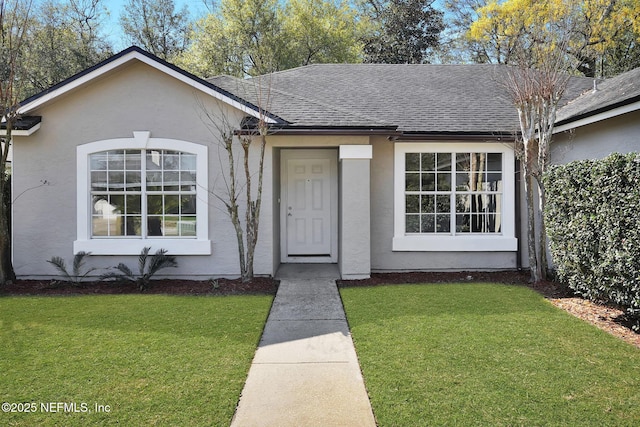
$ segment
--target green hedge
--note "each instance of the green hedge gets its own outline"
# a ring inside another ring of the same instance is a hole
[[[559,280],[565,283],[578,294],[588,299],[617,304],[626,308],[635,325],[634,329],[640,329],[640,152],[626,155],[614,154],[602,160],[577,161],[564,165],[551,167],[544,177],[547,199],[545,217],[553,260]]]

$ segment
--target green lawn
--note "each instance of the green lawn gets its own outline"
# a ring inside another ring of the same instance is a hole
[[[120,425],[124,426],[178,425],[183,426],[228,425],[232,417],[271,304],[272,296],[186,297],[151,295],[129,295],[125,296],[39,297],[0,297],[0,402],[35,403],[36,413],[0,413],[0,425],[49,426]],[[109,406],[109,412],[95,413],[95,404]],[[43,412],[51,406],[59,412]],[[58,402],[70,404],[66,407],[56,406]]]
[[[527,426],[640,426],[640,351],[633,347],[559,310],[528,288],[495,284],[440,284],[436,285],[398,285],[340,289],[375,416],[380,426],[444,426],[448,425]]]

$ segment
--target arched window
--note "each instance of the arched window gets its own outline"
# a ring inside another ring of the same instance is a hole
[[[211,247],[208,236],[207,173],[207,147],[179,140],[150,138],[150,132],[134,132],[134,137],[99,141],[77,147],[78,165],[78,238],[74,244],[74,252],[90,251],[94,254],[112,255],[119,254],[138,254],[146,245],[155,249],[163,248],[174,254],[211,254]]]

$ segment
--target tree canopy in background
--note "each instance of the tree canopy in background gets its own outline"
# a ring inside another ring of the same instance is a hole
[[[640,66],[640,0],[508,0],[504,1],[462,0],[474,6],[485,4],[475,10],[476,15],[471,23],[463,19],[463,25],[468,25],[467,35],[473,60],[479,62],[512,63],[515,57],[520,57],[538,45],[545,45],[549,49],[562,49],[566,55],[576,61],[578,71],[588,77],[603,76],[607,77]],[[449,7],[460,10],[459,2],[450,2]],[[567,39],[567,43],[559,44],[555,41]],[[543,33],[543,39],[537,39]]]
[[[178,11],[173,0],[128,0],[123,11],[120,16],[120,24],[126,38],[130,44],[138,45],[149,52],[165,60],[172,61],[185,51],[189,44],[190,24],[189,13],[186,4]]]
[[[178,61],[179,65],[198,75],[207,77],[218,74],[227,74],[236,76],[257,75],[320,62],[361,62],[361,51],[360,33],[362,26],[356,12],[344,0],[291,0],[284,2],[273,0],[221,0],[217,9],[196,23],[192,35],[193,42],[190,48]]]
[[[443,13],[431,7],[435,0],[367,0],[364,4],[365,15],[373,24],[370,32],[364,35],[364,46],[363,53],[365,62],[376,63],[422,63],[427,62],[433,51],[439,47],[440,41],[440,35],[444,28]]]

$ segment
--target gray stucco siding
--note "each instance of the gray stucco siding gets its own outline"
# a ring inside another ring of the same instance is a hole
[[[394,143],[384,138],[372,138],[373,152],[373,158],[371,164],[371,260],[372,272],[395,271],[416,271],[420,270],[431,271],[492,270],[515,269],[517,265],[517,252],[513,251],[503,252],[476,251],[472,252],[441,252],[437,251],[421,252],[394,251],[392,245],[394,234]]]
[[[560,132],[554,136],[554,140],[551,146],[551,164],[564,164],[575,160],[596,159],[603,158],[614,152],[625,153],[640,151],[640,111],[635,111],[601,121],[575,128],[570,131]]]
[[[222,105],[212,98],[196,92],[193,88],[161,72],[141,63],[131,63],[41,107],[32,113],[43,116],[41,130],[28,137],[16,138],[14,149],[14,166],[13,187],[15,195],[22,194],[14,205],[13,235],[14,239],[13,257],[16,274],[20,277],[49,277],[55,275],[55,269],[45,261],[54,256],[60,256],[70,261],[73,256],[73,242],[77,239],[76,147],[83,144],[116,138],[132,138],[134,131],[150,131],[151,137],[174,139],[208,146],[208,158],[210,190],[224,195],[225,152],[218,149],[217,142],[201,118],[203,104],[212,111],[219,111]],[[178,256],[179,268],[162,271],[165,275],[188,276],[194,278],[237,276],[239,272],[236,238],[228,217],[216,197],[209,195],[207,201],[209,205],[208,226],[212,248],[211,255]],[[273,274],[271,232],[271,171],[265,174],[265,195],[263,201],[261,239],[256,252],[255,273],[262,275]],[[89,265],[102,268],[114,266],[121,262],[136,266],[137,256],[92,256]],[[244,115],[238,111],[229,109],[226,114],[236,122]],[[266,165],[271,163],[270,153],[267,153]],[[49,185],[39,186],[45,180]]]

